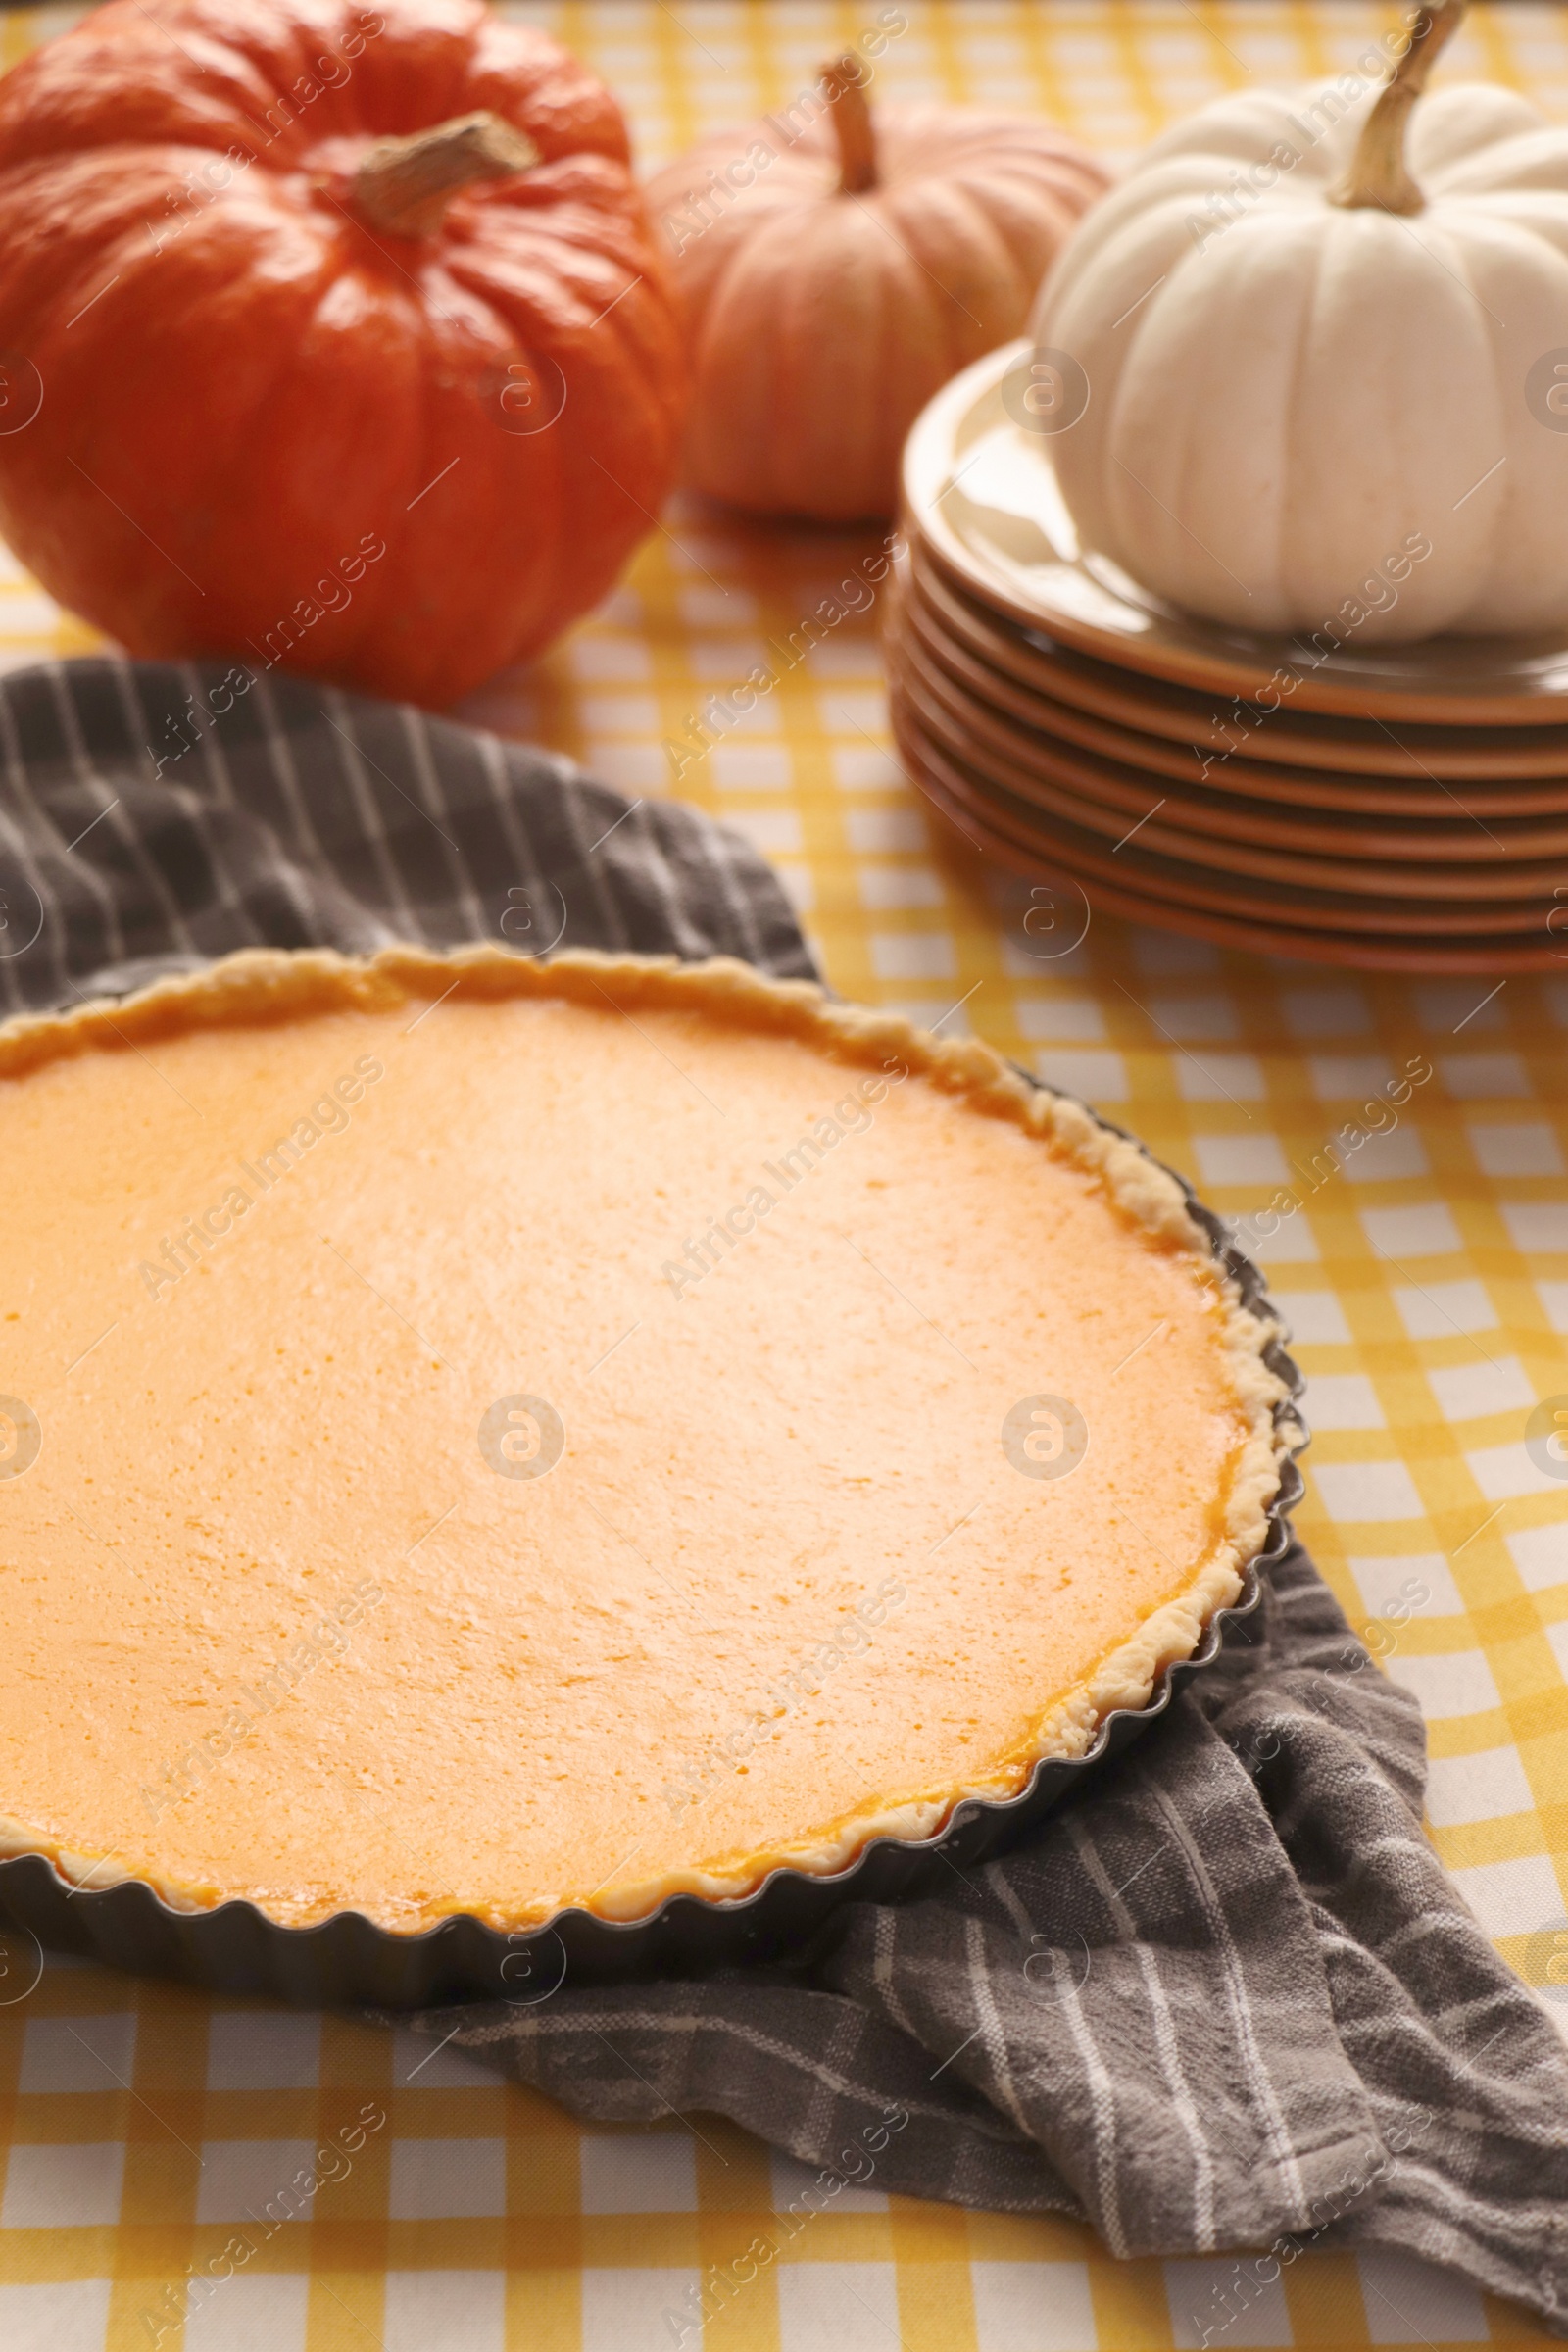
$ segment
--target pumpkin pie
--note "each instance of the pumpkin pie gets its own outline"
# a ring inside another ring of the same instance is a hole
[[[742,1896],[778,1865],[830,1873],[877,1835],[929,1836],[962,1797],[1014,1794],[1042,1755],[1082,1753],[1109,1709],[1136,1705],[1238,1591],[1279,1483],[1267,1328],[1244,1309],[1170,1176],[1070,1101],[1032,1087],[990,1052],[737,966],[565,955],[545,965],[482,947],[450,956],[249,952],[118,1002],[14,1021],[0,1032],[0,1223],[11,1239],[0,1309],[0,1851],[44,1853],[77,1883],[137,1877],[185,1909],[242,1896],[290,1925],[351,1909],[403,1933],[460,1911],[512,1931],[571,1905],[634,1920],[675,1891]]]

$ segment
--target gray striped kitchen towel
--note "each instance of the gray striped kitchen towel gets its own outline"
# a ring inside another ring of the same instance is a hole
[[[1086,2217],[1120,2257],[1233,2253],[1175,2315],[1178,2344],[1274,2341],[1272,2313],[1247,2314],[1307,2248],[1352,2245],[1408,2254],[1453,2269],[1568,2333],[1568,2063],[1552,2024],[1483,1936],[1423,1837],[1424,1740],[1416,1704],[1375,1667],[1298,1544],[1272,1573],[1261,1606],[1157,1724],[1001,1861],[960,1872],[938,1894],[903,1905],[847,1905],[835,1940],[803,1966],[737,1970],[700,1982],[561,1991],[531,2007],[489,2002],[406,2019],[600,2121],[725,2114],[818,2170],[769,2236],[670,2303],[671,2340],[698,2352],[701,2325],[852,2184],[1010,2212],[1056,2211]],[[1373,2341],[1427,2341],[1386,2286],[1368,2286]]]
[[[88,988],[121,990],[247,945],[325,945],[361,955],[402,938],[439,948],[486,936],[529,954],[564,946],[742,957],[796,977],[815,970],[778,880],[743,839],[677,804],[635,801],[582,775],[568,760],[416,711],[225,664],[153,664],[107,658],[39,664],[0,677],[0,1012],[69,1002]]]
[[[793,1965],[444,2010],[400,2023],[460,2045],[595,2120],[724,2114],[818,2169],[747,2255],[671,2297],[668,2335],[697,2352],[703,2325],[853,2183],[1007,2211],[1084,2214],[1118,2256],[1234,2253],[1177,2318],[1180,2343],[1257,2342],[1250,2310],[1310,2245],[1386,2248],[1450,2267],[1562,2328],[1568,2310],[1568,2062],[1549,2017],[1494,1955],[1421,1833],[1424,1746],[1414,1702],[1377,1670],[1298,1546],[1274,1571],[1261,1606],[1153,1729],[1007,1855],[907,1905],[848,1904],[829,1938]],[[558,760],[423,714],[236,670],[94,661],[30,668],[0,683],[0,1005],[49,1004],[257,942],[367,951],[399,936],[444,945],[487,935],[541,953],[561,944],[741,955],[780,974],[809,975],[812,959],[776,882],[744,842],[680,807],[630,802]],[[1422,1603],[1391,1562],[1388,1627]],[[1376,2310],[1374,2336],[1424,2341],[1407,2314]]]

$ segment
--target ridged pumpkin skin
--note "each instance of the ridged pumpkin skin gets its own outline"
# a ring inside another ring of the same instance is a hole
[[[143,656],[237,655],[439,707],[547,641],[599,599],[657,512],[673,472],[686,388],[681,328],[669,279],[651,248],[620,115],[611,95],[555,42],[461,0],[112,0],[0,82],[0,531],[53,595]],[[348,210],[355,169],[370,146],[481,109],[528,135],[541,157],[533,169],[460,191],[432,235],[375,234]],[[566,404],[545,430],[521,430],[556,406],[564,380]]]
[[[1510,90],[1461,84],[1419,99],[1408,122],[1409,167],[1426,200],[1409,216],[1335,196],[1370,117],[1370,92],[1352,105],[1340,84],[1290,94],[1260,89],[1231,93],[1165,134],[1069,248],[1044,288],[1030,331],[1038,344],[1070,352],[1094,388],[1082,419],[1050,443],[1058,481],[1083,541],[1175,606],[1229,626],[1278,633],[1348,624],[1360,645],[1563,628],[1568,622],[1568,457],[1553,361],[1568,345],[1568,132]]]
[[[948,379],[987,351],[1021,333],[1041,278],[1084,210],[1109,184],[1103,167],[1075,141],[1043,120],[934,103],[874,109],[877,183],[859,194],[841,193],[838,135],[828,107],[791,142],[793,115],[711,138],[653,178],[647,194],[656,236],[673,263],[693,326],[696,381],[682,471],[690,486],[747,510],[838,520],[889,514],[896,505],[899,453],[915,416]],[[727,168],[756,176],[736,190]]]

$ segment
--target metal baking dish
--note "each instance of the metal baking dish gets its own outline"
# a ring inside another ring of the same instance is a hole
[[[42,1854],[0,1861],[0,1914],[49,1946],[82,1954],[134,1973],[167,1976],[229,1994],[266,1994],[314,2008],[364,2003],[396,2009],[489,1996],[531,2007],[562,1986],[689,1974],[801,1950],[850,1901],[885,1902],[916,1896],[950,1876],[948,1865],[974,1866],[1000,1853],[1160,1716],[1261,1598],[1261,1575],[1292,1542],[1289,1514],[1304,1491],[1295,1457],[1307,1441],[1296,1402],[1303,1384],[1258,1268],[1233,1245],[1220,1221],[1179,1177],[1193,1214],[1238,1285],[1244,1303],[1279,1334],[1266,1356],[1290,1390],[1274,1412],[1282,1485],[1268,1515],[1267,1537],[1235,1604],[1215,1614],[1193,1656],[1166,1669],[1144,1708],[1110,1712],[1081,1759],[1043,1758],[1023,1791],[1004,1801],[964,1800],[938,1834],[924,1840],[875,1838],[845,1870],[825,1876],[781,1867],[746,1898],[717,1902],[678,1893],[642,1921],[619,1924],[579,1909],[564,1910],[549,1926],[509,1936],[460,1914],[416,1936],[393,1934],[352,1911],[305,1929],[278,1925],[246,1899],[196,1912],[175,1909],[143,1881],[126,1880],[95,1889],[73,1886]]]

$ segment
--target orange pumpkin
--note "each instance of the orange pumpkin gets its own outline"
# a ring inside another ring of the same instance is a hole
[[[54,596],[143,656],[235,655],[438,706],[539,647],[599,599],[654,517],[673,472],[686,387],[681,331],[667,274],[651,249],[620,115],[610,94],[554,41],[461,0],[112,0],[0,82],[0,531]]]
[[[648,207],[675,267],[694,331],[696,383],[683,466],[690,486],[748,510],[842,520],[890,513],[896,504],[899,451],[915,416],[945,381],[985,352],[1023,332],[1035,292],[1059,244],[1108,179],[1100,163],[1046,121],[944,104],[867,106],[863,66],[847,55],[787,112],[708,141],[652,179]]]

